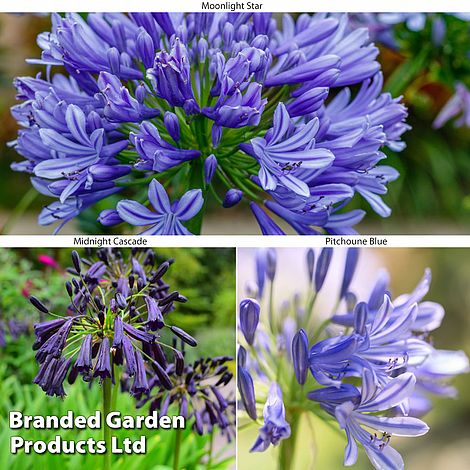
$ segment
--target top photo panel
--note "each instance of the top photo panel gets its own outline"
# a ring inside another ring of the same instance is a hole
[[[148,235],[249,234],[470,234],[470,14],[440,13],[271,14],[267,13],[55,13],[51,14],[0,14],[0,141],[0,229],[2,234],[144,234]]]

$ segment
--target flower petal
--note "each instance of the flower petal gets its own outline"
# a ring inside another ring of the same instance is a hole
[[[165,189],[162,184],[155,179],[153,179],[149,186],[148,193],[148,197],[150,202],[158,214],[168,214],[172,212],[170,203],[169,198]]]
[[[392,435],[401,436],[420,436],[426,434],[429,430],[429,426],[421,420],[411,417],[393,417],[391,418],[372,415],[358,414],[356,417],[357,421],[367,426],[382,432],[386,432]]]
[[[139,226],[143,226],[148,225],[155,224],[161,220],[161,216],[151,211],[147,208],[141,204],[135,201],[131,200],[123,200],[118,203],[116,209],[120,217],[124,220],[132,225]]]
[[[398,405],[412,394],[416,383],[416,377],[411,373],[405,373],[393,379],[375,396],[374,400],[361,404],[358,409],[362,412],[372,411],[373,412],[385,410],[392,408]]]
[[[186,221],[192,218],[197,215],[203,206],[204,202],[201,189],[194,189],[185,193],[181,198],[177,204],[176,208],[174,211],[175,215],[181,220]]]

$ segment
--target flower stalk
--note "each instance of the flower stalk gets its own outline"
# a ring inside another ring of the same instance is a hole
[[[181,448],[182,434],[182,430],[178,428],[178,429],[175,430],[175,440],[173,454],[173,470],[178,470],[180,469],[179,465]]]
[[[102,396],[103,426],[103,436],[106,448],[106,451],[103,455],[103,470],[111,470],[112,465],[111,438],[111,429],[107,424],[106,418],[108,414],[112,411],[112,400],[111,393],[112,383],[110,378],[103,379],[102,388]]]

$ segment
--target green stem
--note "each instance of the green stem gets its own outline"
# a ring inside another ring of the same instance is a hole
[[[273,281],[270,281],[269,300],[269,307],[268,311],[270,328],[273,333],[276,333],[276,329],[274,326],[274,317],[273,308],[274,310],[273,301],[273,289],[274,285]]]
[[[202,158],[198,158],[192,162],[191,166],[191,170],[189,182],[189,189],[194,188],[202,188],[202,195],[204,200],[204,204],[199,213],[185,224],[186,228],[195,235],[199,235],[201,232],[203,218],[207,202],[207,188],[204,182],[204,162]]]
[[[305,324],[307,328],[307,332],[310,324],[310,321],[317,296],[317,292],[316,292],[312,294],[311,294],[308,302],[306,307]]]
[[[35,188],[30,188],[16,206],[12,212],[11,216],[7,220],[1,230],[1,234],[7,234],[11,228],[15,223],[24,213],[33,202],[39,194]]]
[[[182,433],[180,428],[178,428],[174,431],[176,432],[174,450],[173,466],[173,470],[178,470],[179,468],[179,460],[181,447]]]
[[[110,413],[111,409],[111,378],[105,378],[102,383],[103,403],[103,416],[104,426],[103,428],[106,451],[103,455],[104,458],[103,463],[103,470],[111,470],[111,429],[107,426],[106,421],[106,416]]]
[[[119,380],[116,380],[116,382],[113,387],[112,389],[111,404],[111,409],[114,410],[116,409],[117,399],[118,394],[120,385]]]
[[[207,470],[211,470],[210,469],[212,465],[213,443],[214,439],[214,434],[212,431],[210,435],[209,446],[209,450],[208,459],[206,467]]]
[[[294,467],[294,461],[296,442],[296,437],[301,414],[295,412],[292,417],[289,421],[291,426],[291,433],[290,437],[281,441],[279,453],[279,470],[289,470]]]

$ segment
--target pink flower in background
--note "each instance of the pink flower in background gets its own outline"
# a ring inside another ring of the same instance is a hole
[[[57,261],[53,258],[47,255],[41,254],[37,258],[39,262],[47,266],[51,267],[55,269],[60,270],[60,267]]]
[[[33,284],[32,280],[27,280],[21,290],[21,294],[26,298],[29,298],[30,294],[30,290],[33,286]]]

